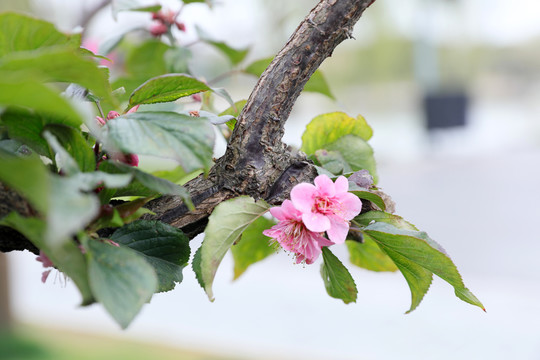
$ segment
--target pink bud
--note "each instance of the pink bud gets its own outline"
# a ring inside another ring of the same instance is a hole
[[[102,126],[106,124],[106,121],[102,118],[98,116],[96,116],[96,120],[100,126]]]
[[[139,162],[139,159],[137,155],[135,154],[126,154],[125,156],[124,154],[125,161],[122,161],[128,165],[135,167],[137,167]]]
[[[162,22],[158,22],[151,25],[149,30],[153,37],[158,37],[168,32],[168,27],[164,24]]]
[[[192,99],[197,102],[201,102],[202,100],[201,95],[199,94],[194,94],[193,96],[192,94]]]
[[[120,116],[120,114],[118,112],[114,111],[110,111],[107,116],[107,120],[110,120]]]
[[[180,22],[175,22],[175,24],[178,29],[179,30],[183,32],[187,31],[186,30],[186,27],[184,23]]]

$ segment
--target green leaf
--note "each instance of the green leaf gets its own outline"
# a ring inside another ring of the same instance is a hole
[[[316,92],[324,95],[334,100],[336,99],[331,92],[327,83],[321,71],[320,70],[316,70],[304,87],[304,91],[312,92]],[[273,58],[267,58],[265,59],[257,60],[246,67],[244,70],[245,73],[260,77],[273,60]]]
[[[0,156],[0,181],[6,184],[15,190],[25,198],[36,210],[42,214],[46,213],[49,205],[50,179],[49,172],[39,157],[35,156],[22,158],[18,157]]]
[[[364,169],[368,170],[374,179],[374,183],[377,183],[378,177],[376,171],[376,165],[371,146],[363,139],[354,135],[345,135],[334,142],[326,145],[325,148],[330,151],[338,151],[349,165],[353,172]]]
[[[47,229],[45,237],[45,241],[52,247],[56,248],[68,241],[70,237],[86,227],[99,213],[100,202],[95,194],[90,191],[102,184],[107,187],[121,187],[127,185],[132,178],[132,174],[122,174],[116,175],[99,172],[93,172],[91,173],[78,173],[73,176],[66,177],[54,176],[51,177],[51,187],[48,193],[49,197],[49,208],[47,214]]]
[[[232,131],[233,130],[236,123],[236,119],[240,114],[242,110],[247,102],[247,100],[241,100],[236,102],[231,106],[219,114],[221,116],[226,115],[230,115],[234,117],[233,119],[229,120],[226,124],[228,128]]]
[[[351,172],[352,170],[349,165],[342,156],[341,153],[334,151],[328,151],[324,149],[320,149],[315,151],[314,155],[316,159],[324,169],[325,169],[336,175]]]
[[[112,0],[112,10],[113,16],[116,20],[119,12],[124,11],[135,11],[152,12],[156,12],[161,9],[161,5],[154,5],[150,6],[146,5],[144,1],[138,0]]]
[[[54,159],[54,154],[51,154],[48,143],[43,136],[44,128],[55,135],[60,143],[75,160],[82,171],[93,171],[95,168],[95,157],[89,145],[82,135],[81,131],[65,125],[61,124],[62,119],[58,119],[41,115],[37,113],[18,108],[8,108],[0,117],[1,120],[6,127],[10,138],[19,140],[30,146],[36,152],[41,155]],[[54,124],[57,120],[60,124]]]
[[[80,172],[79,166],[76,162],[71,156],[60,144],[55,136],[48,131],[44,131],[43,136],[47,141],[55,154],[58,168],[66,175],[72,175]]]
[[[200,286],[204,289],[206,289],[206,286],[203,277],[202,273],[203,275],[201,260],[201,253],[202,247],[199,247],[195,253],[192,262],[192,268],[195,274],[197,280]]]
[[[76,163],[79,169],[83,172],[93,172],[96,168],[96,161],[94,152],[86,140],[83,136],[81,131],[64,125],[48,125],[45,129],[56,137],[61,145],[73,159]]]
[[[411,305],[409,309],[406,313],[409,313],[416,309],[429,289],[433,276],[432,272],[405,257],[398,252],[388,248],[384,247],[379,244],[380,248],[390,257],[405,278],[409,286],[411,293]],[[367,234],[365,238],[370,238]]]
[[[192,57],[192,52],[188,48],[182,47],[175,47],[167,50],[164,54],[164,59],[168,73],[189,73],[189,62]]]
[[[211,88],[211,90],[213,93],[219,96],[228,102],[230,106],[234,106],[234,102],[232,98],[226,89],[222,88],[216,88],[215,87]]]
[[[0,105],[9,106],[13,105],[32,109],[44,115],[62,119],[59,122],[77,127],[83,123],[82,119],[79,114],[75,111],[66,99],[61,96],[58,92],[36,80],[25,78],[15,79],[11,76],[3,77],[4,73],[0,74]]]
[[[141,112],[124,115],[108,121],[104,128],[108,130],[106,138],[115,147],[126,153],[132,153],[162,157],[176,160],[187,173],[202,168],[208,170],[212,165],[213,148],[215,135],[212,126],[203,119],[170,112]]]
[[[213,46],[221,52],[231,61],[232,65],[236,65],[241,62],[245,58],[249,51],[249,49],[236,49],[229,46],[223,42],[213,40],[208,34],[203,31],[200,27],[196,26],[196,30],[198,35],[201,40],[208,44]]]
[[[349,189],[349,191],[361,199],[364,199],[370,201],[382,210],[384,211],[386,209],[386,205],[381,197],[375,193],[367,189],[359,190],[353,190]],[[360,189],[359,186],[358,189]]]
[[[23,142],[39,154],[47,157],[51,157],[48,144],[41,136],[41,132],[44,126],[43,121],[41,117],[27,110],[21,109],[7,108],[0,116],[0,120],[7,129],[9,138]]]
[[[40,79],[46,82],[59,82],[76,83],[92,91],[94,95],[106,98],[111,100],[111,91],[108,79],[108,73],[102,71],[92,59],[82,56],[77,51],[64,47],[56,48],[56,47],[13,54],[0,60],[0,72],[19,73],[26,76],[31,75],[36,79]]]
[[[31,149],[20,141],[13,139],[6,139],[4,140],[0,140],[0,155],[9,156],[18,156],[22,157],[31,155],[33,153]]]
[[[372,239],[365,235],[363,244],[357,241],[347,240],[346,242],[350,257],[350,262],[357,266],[368,270],[380,272],[388,271],[392,272],[397,270],[397,268],[393,261],[382,251]]]
[[[100,203],[95,195],[81,192],[79,185],[80,180],[75,177],[63,177],[56,176],[51,177],[50,203],[47,215],[47,230],[45,236],[45,240],[52,248],[57,248],[68,242],[70,237],[82,229],[95,218],[99,211]]]
[[[128,73],[137,77],[137,79],[141,79],[145,80],[149,78],[167,73],[167,66],[164,57],[165,54],[171,47],[159,41],[154,39],[145,42],[131,51],[127,57],[125,66]]]
[[[181,282],[183,278],[182,271],[188,262],[190,253],[189,240],[182,231],[159,221],[154,221],[138,220],[119,229],[111,236],[111,240],[128,247],[136,251],[144,257],[146,261],[154,267],[158,278],[159,283],[158,292],[171,291],[176,284]]]
[[[333,112],[315,117],[307,126],[302,136],[302,145],[301,150],[309,155],[314,154],[316,150],[323,149],[328,149],[327,145],[335,142],[346,135],[355,135],[366,141],[370,139],[372,135],[372,129],[360,114],[357,118],[353,118],[342,112]]]
[[[361,214],[354,218],[354,222],[364,226],[368,226],[371,222],[381,222],[390,224],[398,228],[408,230],[418,231],[418,229],[412,224],[406,221],[401,217],[397,215],[384,212],[385,211],[370,211]]]
[[[275,222],[264,217],[260,217],[245,229],[241,236],[241,238],[231,249],[234,261],[234,279],[236,279],[245,272],[250,265],[262,260],[275,252],[274,247],[270,244],[269,239],[262,234],[262,231],[275,225]]]
[[[369,235],[394,261],[400,270],[402,267],[414,270],[414,266],[419,266],[427,271],[435,274],[453,286],[457,297],[464,301],[484,309],[482,303],[465,287],[461,277],[456,267],[445,251],[424,232],[414,231],[401,229],[386,223],[377,222],[367,226],[364,230],[365,234]],[[414,302],[415,295],[413,292],[413,303],[409,311],[411,311],[419,304]],[[417,293],[419,298],[418,303],[424,294]],[[428,291],[425,287],[421,291]],[[416,291],[412,287],[411,292]]]
[[[206,3],[210,8],[214,2],[214,0],[183,0],[181,1],[185,4],[198,3]]]
[[[310,78],[306,84],[303,90],[306,91],[319,93],[328,97],[333,100],[336,100],[330,89],[328,84],[322,72],[317,69]]]
[[[25,15],[13,13],[2,13],[0,16],[0,58],[10,53],[31,50],[59,45],[68,45],[75,49],[79,47],[81,38],[77,36],[69,36],[62,33],[55,29],[54,24]]]
[[[7,129],[9,137],[12,139],[19,140],[32,148],[36,152],[41,155],[52,158],[47,141],[41,136],[42,131],[46,123],[48,122],[44,117],[24,109],[16,108],[8,108],[0,115],[0,119]]]
[[[328,294],[332,297],[343,300],[345,304],[356,302],[358,292],[354,281],[351,275],[347,269],[342,263],[326,246],[322,248],[323,263],[321,266],[321,274]]]
[[[64,243],[61,247],[52,248],[44,241],[44,237],[46,230],[46,225],[44,221],[36,218],[25,218],[14,212],[0,220],[0,225],[8,226],[15,229],[21,233],[37,247],[44,252],[57,268],[71,278],[78,288],[82,297],[82,305],[86,305],[91,304],[94,300],[88,280],[86,259],[79,248],[72,241]]]
[[[212,285],[218,266],[228,250],[240,236],[247,227],[268,210],[269,206],[262,200],[255,202],[252,198],[245,196],[241,196],[221,203],[216,207],[210,216],[208,224],[205,230],[205,237],[200,249],[200,263],[196,266],[194,262],[194,269],[210,300],[213,301]]]
[[[141,256],[134,251],[125,247],[118,247],[94,240],[88,240],[85,245],[89,259],[88,272],[90,286],[96,299],[103,304],[105,308],[124,330],[129,325],[145,303],[149,301],[158,287],[158,280],[153,267]]]
[[[188,75],[176,74],[167,74],[152,78],[144,83],[136,89],[134,91],[130,96],[128,109],[141,104],[149,104],[174,101],[180,98],[201,92],[210,90],[210,88],[204,83]]]
[[[119,173],[124,173],[133,174],[135,180],[126,188],[118,190],[115,196],[152,196],[158,194],[180,196],[184,202],[190,209],[194,208],[188,191],[183,187],[168,180],[160,178],[151,174],[142,171],[136,168],[119,162],[103,161],[100,165],[100,170],[105,172],[114,174]]]

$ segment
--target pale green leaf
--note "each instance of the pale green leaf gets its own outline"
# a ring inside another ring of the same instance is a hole
[[[89,261],[88,268],[88,275],[91,289],[96,299],[103,304],[105,308],[124,330],[129,325],[145,303],[149,301],[158,287],[158,281],[154,269],[144,258],[136,252],[125,247],[118,247],[96,240],[88,240],[85,245]]]
[[[23,157],[0,156],[0,181],[4,183],[15,190],[20,194],[38,211],[42,214],[46,214],[49,204],[49,195],[51,186],[49,172],[39,157],[35,156],[22,158]]]
[[[372,130],[364,118],[359,114],[357,118],[353,118],[342,112],[333,112],[315,117],[307,126],[302,136],[302,151],[309,155],[314,154],[316,150],[323,149],[328,149],[327,145],[336,141],[346,135],[354,135],[359,137],[366,141],[370,139],[372,135]]]
[[[371,222],[382,222],[390,224],[398,228],[408,230],[418,231],[418,229],[412,224],[408,222],[398,215],[387,213],[383,211],[370,211],[361,214],[354,218],[354,222],[364,226],[368,226]]]
[[[217,206],[209,217],[209,221],[204,233],[205,237],[200,249],[200,262],[196,267],[194,262],[194,269],[199,272],[198,276],[210,300],[213,301],[212,285],[218,266],[228,250],[241,235],[245,229],[259,217],[268,210],[269,206],[262,200],[255,202],[252,198],[245,196],[241,196],[221,203]]]
[[[249,266],[264,259],[275,252],[275,248],[270,243],[270,239],[262,234],[263,230],[271,228],[275,223],[275,222],[264,217],[259,217],[250,225],[243,232],[240,239],[231,249],[234,261],[234,279],[236,279],[246,271]]]
[[[21,233],[37,247],[44,252],[57,268],[71,278],[80,291],[82,298],[82,305],[86,305],[91,304],[94,300],[88,281],[86,258],[82,253],[80,248],[71,241],[65,243],[59,247],[52,248],[44,240],[46,229],[46,225],[44,221],[36,218],[25,218],[14,212],[0,220],[0,225],[12,227]]]
[[[247,100],[241,100],[236,102],[231,106],[219,114],[221,116],[226,115],[230,115],[235,117],[226,123],[228,127],[231,131],[234,130],[234,127],[236,123],[236,119],[240,114],[242,110],[247,102]]]
[[[377,183],[378,179],[376,169],[376,163],[373,154],[373,150],[369,144],[365,140],[358,136],[354,135],[346,135],[331,143],[325,145],[325,148],[330,151],[338,151],[342,156],[353,171],[356,171],[364,169],[368,170],[374,179],[374,183]]]
[[[314,154],[315,158],[323,168],[335,175],[340,175],[344,173],[352,172],[352,170],[348,164],[340,153],[336,151],[328,151],[324,149],[319,149],[321,150],[316,150]]]
[[[236,49],[230,46],[223,42],[214,40],[206,33],[199,27],[197,25],[196,30],[198,35],[200,39],[206,43],[211,45],[217,49],[229,59],[232,65],[236,65],[244,60],[250,49]]]
[[[112,10],[113,16],[116,20],[119,12],[126,11],[135,11],[152,12],[156,12],[161,9],[161,5],[149,5],[148,1],[136,0],[112,0]]]
[[[59,122],[76,127],[82,124],[82,118],[72,107],[67,100],[60,95],[57,91],[34,79],[25,78],[15,79],[13,74],[4,77],[5,73],[0,73],[0,105],[7,106],[18,106],[32,109],[42,114],[54,117]]]
[[[69,36],[58,31],[51,23],[25,15],[7,12],[0,14],[0,58],[11,53],[32,50],[54,46],[63,45],[68,45],[74,49],[79,47],[80,43],[80,37],[76,35]]]
[[[384,253],[372,239],[365,235],[362,243],[357,241],[347,240],[346,243],[350,256],[350,262],[355,265],[368,270],[380,272],[387,271],[393,272],[397,270],[397,268],[393,261]]]
[[[213,165],[212,159],[215,134],[211,124],[203,119],[170,112],[142,112],[133,113],[118,117],[109,121],[105,127],[108,131],[105,138],[115,147],[126,153],[134,153],[142,155],[151,155],[176,160],[187,173],[201,168],[207,170]]]
[[[400,229],[387,223],[377,222],[365,227],[364,232],[377,242],[380,247],[400,266],[396,261],[396,259],[401,262],[403,267],[411,268],[411,264],[420,266],[424,269],[435,274],[447,282],[454,287],[456,295],[462,300],[484,309],[482,303],[466,288],[456,267],[445,251],[424,232]],[[415,303],[410,309],[413,310]]]
[[[111,91],[108,79],[108,73],[101,70],[95,62],[91,59],[83,56],[75,50],[64,47],[49,48],[12,54],[0,60],[0,72],[6,72],[18,74],[25,76],[31,75],[35,79],[39,79],[45,82],[59,82],[76,83],[90,90],[94,95],[111,100]]]
[[[62,146],[58,141],[58,139],[48,131],[43,131],[43,137],[45,138],[52,149],[56,156],[58,167],[64,174],[68,175],[72,175],[80,172],[79,166],[75,160],[71,156]]]

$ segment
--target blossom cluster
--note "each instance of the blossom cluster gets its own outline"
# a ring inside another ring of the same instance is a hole
[[[176,20],[178,13],[168,10],[167,12],[161,11],[156,12],[152,13],[152,19],[154,21],[149,30],[154,37],[158,37],[167,33],[172,25],[174,25],[181,31],[185,32],[186,30],[185,24]]]
[[[362,206],[361,200],[356,196],[348,192],[349,184],[347,178],[343,176],[338,177],[334,183],[327,175],[320,175],[314,179],[314,184],[304,183],[297,184],[291,191],[290,200],[285,200],[281,206],[271,208],[270,213],[278,220],[278,224],[269,229],[263,231],[264,235],[270,237],[286,250],[295,254],[297,263],[305,262],[310,265],[318,258],[322,251],[322,247],[344,243],[349,230],[349,221],[360,213]]]

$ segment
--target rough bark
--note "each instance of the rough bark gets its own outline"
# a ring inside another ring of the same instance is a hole
[[[156,214],[155,218],[182,228],[192,237],[203,231],[209,214],[220,202],[238,195],[249,195],[257,199],[262,198],[273,204],[280,203],[289,196],[290,189],[296,184],[303,181],[310,182],[317,174],[315,169],[301,152],[291,152],[281,141],[283,134],[284,125],[297,98],[310,77],[325,59],[331,55],[336,46],[344,40],[350,37],[354,25],[373,0],[322,0],[301,23],[283,48],[277,55],[258,81],[238,119],[224,156],[218,160],[206,180],[201,176],[186,185],[193,197],[197,209],[190,213],[178,198],[163,197],[152,202],[149,206]]]
[[[281,140],[284,130],[284,125],[296,100],[310,77],[325,59],[330,56],[337,45],[351,36],[352,29],[366,8],[372,4],[375,0],[321,0],[300,24],[281,51],[277,55],[258,81],[238,119],[224,156],[217,160],[207,177],[200,176],[186,184],[196,208],[190,212],[180,198],[171,196],[164,196],[149,203],[148,207],[157,215],[146,217],[150,219],[157,219],[181,229],[192,238],[204,230],[208,217],[219,203],[239,195],[248,195],[258,199],[265,199],[271,204],[278,204],[288,197],[291,187],[300,182],[311,182],[317,174],[315,169],[302,152],[291,151]],[[0,237],[0,243],[4,242],[4,237]],[[0,251],[6,251],[5,247],[0,247]]]

